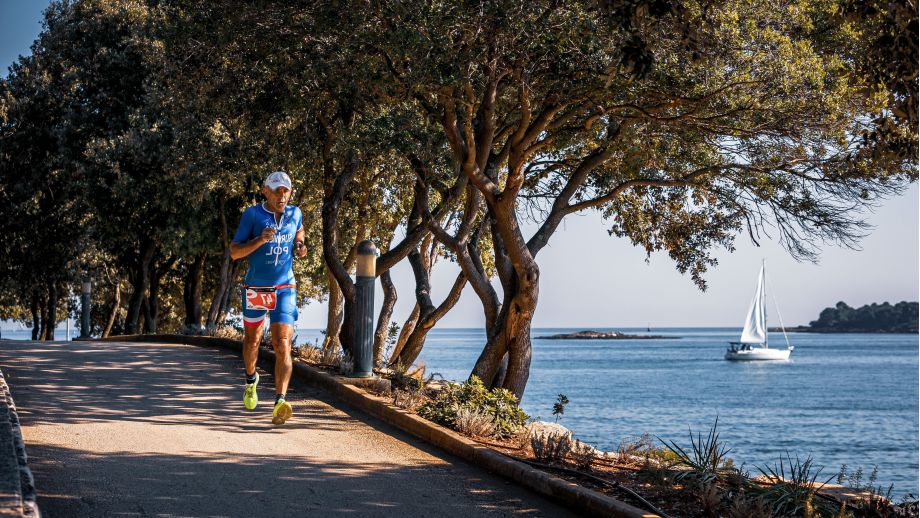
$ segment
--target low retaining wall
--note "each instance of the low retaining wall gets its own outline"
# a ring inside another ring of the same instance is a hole
[[[324,389],[343,402],[392,425],[454,455],[518,483],[574,510],[587,515],[629,518],[654,518],[658,515],[637,508],[596,491],[588,489],[540,470],[481,445],[449,429],[426,420],[414,414],[391,406],[382,398],[373,395],[360,388],[361,384],[372,383],[368,380],[341,378],[296,360],[293,364],[294,373],[310,385]],[[241,352],[242,345],[240,341],[219,338],[177,335],[131,335],[106,338],[106,341],[177,343],[212,347],[216,346]],[[260,359],[274,361],[274,352],[263,348],[259,348]]]
[[[28,466],[25,446],[17,412],[12,396],[1,369],[0,372],[0,517],[23,517],[40,518],[33,476]]]

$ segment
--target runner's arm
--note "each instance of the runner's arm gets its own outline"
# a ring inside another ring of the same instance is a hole
[[[307,252],[307,248],[305,242],[305,232],[302,226],[297,230],[295,237],[295,252],[297,257],[302,258],[306,256]],[[297,246],[298,244],[303,246]]]
[[[270,241],[274,235],[274,229],[271,227],[267,227],[263,230],[262,234],[246,242],[242,243],[231,242],[230,247],[230,253],[231,259],[236,260],[246,257],[252,253],[263,244]]]

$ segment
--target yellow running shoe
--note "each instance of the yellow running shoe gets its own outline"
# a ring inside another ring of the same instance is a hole
[[[291,404],[286,401],[285,399],[281,398],[274,405],[272,423],[276,425],[284,424],[286,420],[292,417],[293,411]]]
[[[259,382],[259,376],[256,371],[256,377],[255,382],[250,384],[246,384],[244,395],[244,404],[246,409],[251,410],[255,409],[258,403],[257,386]]]

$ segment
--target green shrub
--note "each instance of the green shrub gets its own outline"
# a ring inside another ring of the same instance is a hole
[[[424,418],[452,428],[456,428],[457,415],[460,410],[479,411],[492,417],[495,428],[495,435],[499,437],[511,437],[520,427],[525,425],[529,417],[518,405],[518,400],[510,391],[503,389],[488,390],[477,377],[472,376],[470,380],[461,384],[449,383],[443,388],[434,401],[427,402],[418,409],[418,414]]]

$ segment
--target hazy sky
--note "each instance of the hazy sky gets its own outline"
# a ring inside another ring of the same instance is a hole
[[[825,246],[819,264],[797,263],[774,242],[764,241],[759,249],[743,236],[739,236],[735,253],[718,252],[719,265],[708,273],[709,290],[700,293],[688,277],[679,274],[666,254],[653,255],[647,264],[644,252],[631,246],[626,240],[608,237],[605,224],[597,213],[569,216],[539,256],[541,283],[539,303],[534,324],[539,327],[694,326],[713,325],[740,326],[752,295],[761,258],[767,261],[768,288],[775,296],[786,325],[804,324],[816,318],[820,310],[842,300],[853,306],[885,301],[918,300],[918,232],[918,190],[915,184],[904,196],[884,202],[874,213],[867,214],[867,219],[874,227],[857,251]],[[0,0],[0,65],[5,78],[8,66],[20,55],[30,53],[30,45],[41,29],[41,11],[46,3],[33,0]],[[481,304],[468,286],[457,306],[438,325],[445,327],[479,327],[483,323]],[[403,261],[392,274],[400,294],[394,316],[400,324],[412,309],[414,288],[410,266]],[[446,294],[458,270],[454,265],[443,261],[435,268],[433,294],[436,304]],[[299,325],[310,328],[325,326],[325,303],[315,302],[301,309]],[[774,307],[768,305],[772,326],[776,323]],[[379,288],[376,298],[379,307],[381,296]],[[525,228],[528,238],[534,228]]]

